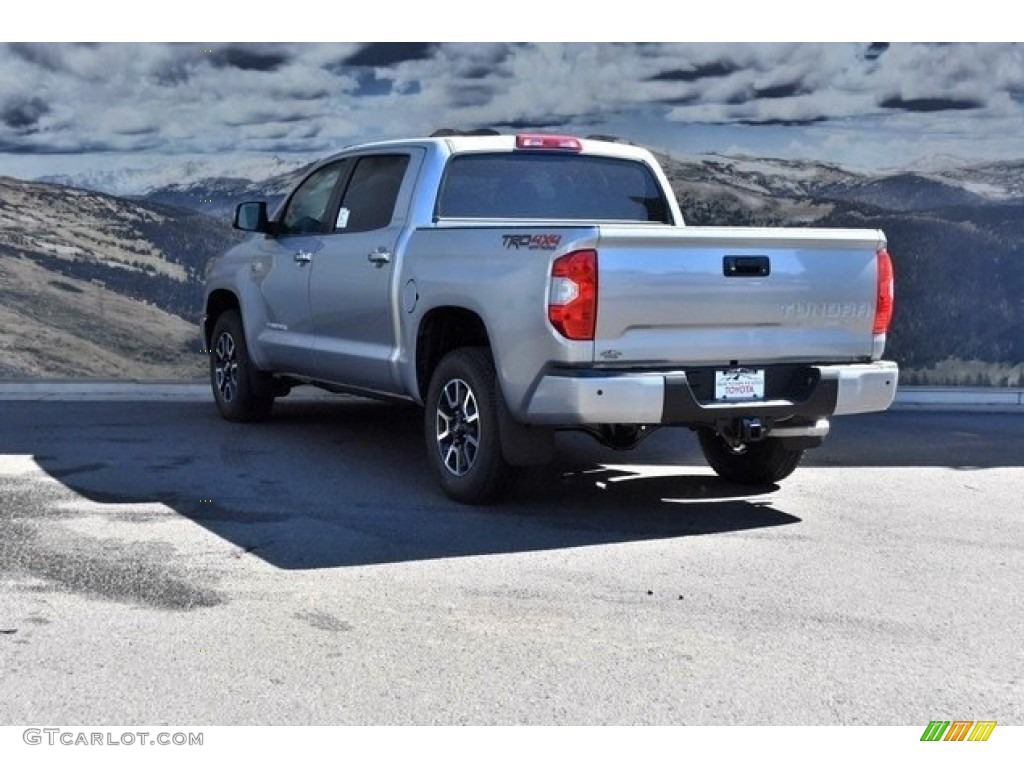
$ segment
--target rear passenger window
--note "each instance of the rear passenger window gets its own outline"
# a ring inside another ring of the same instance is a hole
[[[335,232],[365,232],[386,227],[391,223],[398,194],[409,160],[408,155],[375,155],[360,158],[349,182],[340,206],[335,224]]]

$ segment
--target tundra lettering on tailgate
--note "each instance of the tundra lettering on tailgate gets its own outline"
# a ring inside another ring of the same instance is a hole
[[[867,317],[869,313],[869,305],[864,302],[789,302],[779,306],[785,318],[860,318]]]
[[[555,250],[558,246],[561,240],[561,235],[553,234],[540,234],[536,235],[522,234],[506,234],[501,236],[503,245],[506,249],[517,249],[524,248],[530,250]]]

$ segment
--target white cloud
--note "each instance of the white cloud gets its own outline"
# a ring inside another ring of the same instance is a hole
[[[392,49],[379,58],[383,65],[355,68],[343,63],[362,50],[359,44],[155,44],[0,46],[0,151],[21,155],[52,152],[148,152],[190,154],[261,151],[323,153],[358,140],[427,133],[437,128],[535,124],[570,130],[617,125],[637,137],[652,137],[671,147],[691,126],[717,127],[730,136],[719,145],[723,149],[736,139],[726,126],[757,125],[741,134],[754,153],[784,154],[799,150],[871,165],[871,147],[883,147],[875,161],[910,150],[923,138],[953,155],[995,157],[1024,157],[1020,127],[1024,122],[1024,46],[1011,44],[893,45],[876,57],[868,57],[865,44],[535,44],[446,44],[432,50]],[[783,127],[784,123],[814,123],[812,128]],[[702,141],[713,142],[713,133],[704,131]]]

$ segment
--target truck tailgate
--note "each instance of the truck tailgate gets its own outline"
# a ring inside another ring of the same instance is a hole
[[[598,305],[594,356],[596,363],[650,365],[702,365],[846,361],[871,358],[877,283],[876,251],[886,244],[880,230],[685,228],[657,229],[641,227],[601,225],[598,248]]]

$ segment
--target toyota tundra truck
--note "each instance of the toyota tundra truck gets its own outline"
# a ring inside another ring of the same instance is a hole
[[[716,474],[736,484],[769,485],[791,475],[806,450],[822,444],[833,416],[882,411],[894,401],[899,367],[882,359],[893,308],[893,272],[884,234],[877,230],[781,228],[686,227],[669,182],[651,153],[633,145],[561,135],[445,136],[367,144],[347,149],[315,165],[271,215],[265,202],[242,202],[235,211],[234,226],[253,236],[209,264],[203,323],[215,403],[226,420],[251,421],[269,417],[275,399],[301,383],[368,397],[411,401],[423,407],[427,455],[445,492],[462,503],[495,501],[521,467],[552,460],[557,430],[581,430],[614,449],[630,449],[659,427],[685,427],[695,431],[704,455]]]

